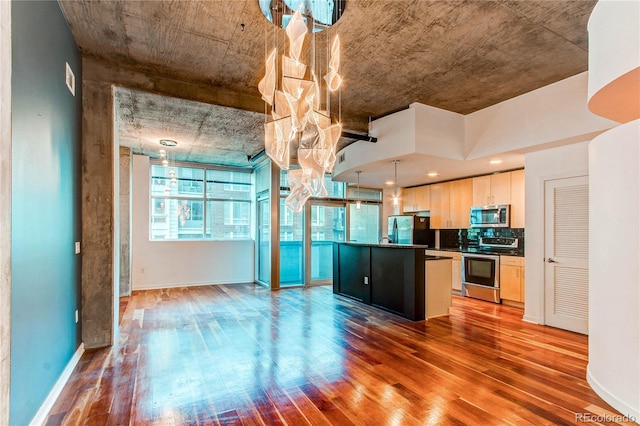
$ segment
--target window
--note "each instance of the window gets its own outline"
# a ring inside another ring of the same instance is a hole
[[[238,173],[236,172],[234,177],[234,172],[229,172],[229,182],[224,184],[224,191],[230,191],[249,192],[251,188],[250,185],[250,181],[245,181],[243,177],[238,176]]]
[[[284,199],[281,199],[281,206],[282,224],[288,226],[293,225],[293,213],[290,209],[286,208],[286,207]]]
[[[294,235],[293,231],[283,231],[281,240],[284,241],[293,241],[294,239]]]
[[[249,212],[249,204],[245,202],[224,202],[224,225],[249,225],[249,221],[250,217]]]
[[[317,241],[324,241],[325,239],[325,232],[321,231],[313,231],[312,234],[312,240]]]
[[[207,239],[250,239],[251,221],[251,171],[234,171],[203,167],[166,167],[152,163],[151,169],[150,184],[151,199],[150,204],[150,240]]]
[[[311,225],[315,227],[316,226],[324,226],[325,224],[325,213],[324,206],[320,206],[315,205],[311,206]]]

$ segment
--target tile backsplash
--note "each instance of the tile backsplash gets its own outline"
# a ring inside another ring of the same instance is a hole
[[[467,229],[444,229],[440,230],[440,248],[460,248],[478,246],[480,237],[509,237],[518,239],[518,246],[519,250],[524,251],[524,228],[471,228]]]
[[[459,248],[461,244],[460,243],[460,230],[456,229],[440,229],[440,248]]]

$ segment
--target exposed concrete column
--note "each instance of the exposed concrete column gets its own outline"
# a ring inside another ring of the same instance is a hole
[[[119,222],[120,244],[120,288],[119,296],[127,296],[131,295],[132,286],[131,279],[131,204],[130,200],[131,196],[131,149],[127,147],[119,147],[120,160],[119,178],[120,188],[119,192],[120,196],[120,218]],[[117,130],[115,138],[117,139]]]
[[[12,142],[11,119],[11,2],[0,1],[0,424],[9,424],[10,374],[11,302],[11,163],[12,158],[11,149]]]
[[[116,252],[114,244],[114,181],[114,129],[112,84],[93,80],[91,72],[83,72],[82,204],[82,337],[86,348],[94,348],[112,345],[114,341],[114,328],[113,319],[117,311],[114,301],[117,297],[114,284],[114,256]]]

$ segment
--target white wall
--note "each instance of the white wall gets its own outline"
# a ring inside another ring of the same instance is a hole
[[[338,176],[343,172],[359,165],[372,163],[377,161],[388,160],[410,154],[415,153],[415,110],[410,108],[379,119],[370,124],[370,134],[379,140],[375,143],[356,142],[341,150],[340,155],[344,154],[345,161],[334,164],[333,176]]]
[[[525,303],[524,320],[530,322],[544,324],[544,192],[544,181],[549,180],[575,176],[588,176],[588,142],[574,144],[531,153],[525,155],[525,258]]]
[[[410,107],[415,113],[415,152],[417,153],[452,159],[461,160],[465,160],[465,116],[460,114],[418,103],[413,103]]]
[[[344,162],[336,164],[333,175],[341,179],[343,174],[369,163],[400,158],[413,154],[420,154],[456,160],[471,160],[513,151],[530,152],[590,140],[602,132],[615,126],[616,122],[598,116],[590,112],[587,105],[588,74],[584,72],[481,110],[465,116],[437,108],[417,103],[411,104],[409,108],[374,121],[370,124],[370,135],[378,137],[378,143],[353,143],[339,152],[347,157]]]
[[[589,148],[590,191],[589,296],[589,363],[587,369],[587,380],[596,393],[612,406],[636,422],[640,420],[640,27],[640,1],[601,1],[594,7],[589,22],[589,107],[598,114],[626,123],[607,131],[593,140]]]
[[[132,282],[133,290],[182,286],[231,283],[254,282],[254,244],[252,240],[234,241],[149,241],[149,156],[133,155],[133,175],[132,192],[133,196],[132,241]]]
[[[466,116],[466,159],[473,159],[516,150],[533,150],[534,147],[547,144],[558,144],[578,142],[582,140],[590,140],[600,132],[614,126],[615,122],[599,117],[590,112],[587,107],[587,98],[588,76],[585,72],[470,114]]]
[[[11,48],[11,2],[0,2],[0,147],[0,424],[9,424],[10,375],[11,299],[11,157],[12,132],[11,127],[12,122],[11,111],[11,69],[12,65]]]
[[[589,383],[602,398],[623,413],[640,419],[640,225],[640,120],[636,120],[611,130],[594,139],[589,145],[590,165],[589,185],[590,208],[589,277],[589,361],[587,376]]]
[[[589,68],[590,72],[588,87],[589,98],[593,97],[597,92],[623,75],[637,68],[640,64],[640,27],[638,23],[640,19],[640,1],[601,0],[595,6],[590,17],[588,25],[589,35]]]

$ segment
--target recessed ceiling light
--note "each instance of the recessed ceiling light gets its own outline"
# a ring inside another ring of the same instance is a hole
[[[502,160],[496,159],[492,160],[490,160],[489,164],[501,164],[502,162]]]
[[[177,146],[178,144],[176,141],[167,139],[163,139],[158,142],[161,144],[161,145],[171,147]]]
[[[431,172],[427,174],[427,176],[431,177],[435,177],[438,176],[438,173],[436,172]]]
[[[395,183],[392,181],[386,181],[385,184],[388,185],[392,185]]]

